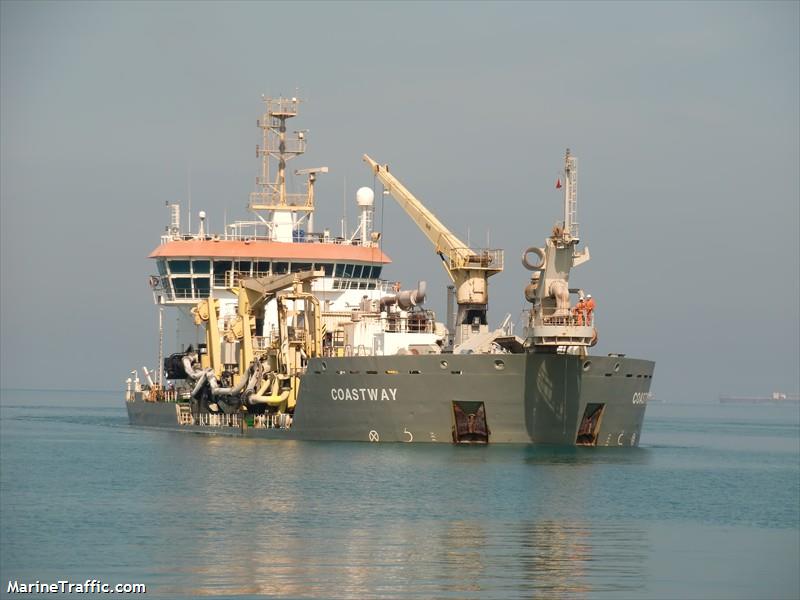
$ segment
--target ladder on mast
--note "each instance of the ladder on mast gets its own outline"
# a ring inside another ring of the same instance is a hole
[[[579,239],[579,228],[577,220],[577,158],[571,155],[568,148],[565,157],[565,212],[564,233],[570,236],[574,239]]]

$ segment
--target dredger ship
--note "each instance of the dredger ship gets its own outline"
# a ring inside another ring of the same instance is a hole
[[[187,431],[278,439],[432,443],[525,443],[594,446],[638,446],[655,363],[618,354],[595,356],[588,351],[597,341],[595,315],[582,289],[569,286],[571,270],[589,260],[588,247],[580,247],[577,218],[577,160],[567,149],[563,174],[564,217],[540,246],[529,247],[521,257],[531,276],[523,291],[528,307],[520,336],[514,333],[508,319],[497,329],[490,328],[487,316],[489,278],[504,269],[503,250],[470,248],[456,236],[382,164],[363,156],[376,181],[398,202],[431,243],[453,284],[447,287],[447,317],[442,323],[424,306],[427,290],[424,281],[405,291],[384,276],[390,258],[381,250],[381,232],[373,230],[374,189],[362,186],[355,195],[360,217],[355,232],[314,229],[315,183],[328,167],[295,169],[305,181],[300,194],[287,191],[287,162],[305,153],[307,130],[288,131],[287,122],[298,115],[298,98],[263,98],[266,110],[258,123],[264,141],[256,149],[262,165],[248,206],[254,218],[229,224],[220,234],[206,231],[206,216],[201,210],[196,231],[181,229],[181,206],[170,204],[170,223],[151,256],[159,271],[149,279],[159,315],[159,360],[157,369],[133,370],[127,381],[126,406],[131,424]],[[164,355],[164,309],[177,310],[174,352]]]

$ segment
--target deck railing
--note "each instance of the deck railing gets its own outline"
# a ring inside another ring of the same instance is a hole
[[[575,312],[573,307],[568,315],[561,315],[557,316],[552,314],[539,316],[535,317],[531,322],[531,310],[523,310],[521,315],[522,317],[522,322],[534,325],[575,326],[585,326],[592,327],[596,326],[596,316],[594,312],[589,315],[585,313],[580,314]]]
[[[167,234],[161,236],[161,243],[165,244],[174,241],[182,240],[187,241],[202,239],[208,241],[219,241],[266,242],[275,241],[274,236],[265,231],[266,227],[262,221],[235,222],[236,228],[231,227],[231,232],[225,232],[224,234],[206,235],[202,238],[192,234],[171,235]],[[378,247],[379,243],[368,240],[364,243],[360,238],[350,239],[342,237],[325,236],[323,233],[295,232],[293,239],[293,243],[319,243],[336,245]],[[246,228],[247,232],[242,230]]]
[[[219,413],[217,414],[211,413],[194,415],[192,419],[192,424],[196,426],[213,427],[241,427],[242,422],[240,414],[229,414]]]

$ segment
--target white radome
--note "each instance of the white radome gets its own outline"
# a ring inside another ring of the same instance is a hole
[[[356,195],[356,202],[360,207],[364,207],[373,206],[374,202],[374,193],[372,189],[368,187],[362,187],[357,190]]]

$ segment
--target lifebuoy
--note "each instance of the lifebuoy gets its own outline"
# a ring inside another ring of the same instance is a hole
[[[542,269],[545,263],[545,253],[542,248],[534,247],[530,247],[523,252],[522,259],[522,265],[527,269],[531,271],[536,271]],[[539,262],[535,265],[531,265],[528,261],[528,254],[535,253],[539,258]]]

